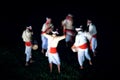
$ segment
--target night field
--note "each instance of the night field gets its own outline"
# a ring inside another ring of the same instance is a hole
[[[113,33],[118,34],[117,31],[117,25],[116,25],[114,20],[116,16],[116,14],[112,14],[111,12],[111,8],[107,6],[104,5],[104,7],[96,4],[96,7],[87,5],[81,5],[77,4],[73,7],[70,5],[60,4],[50,5],[46,5],[48,6],[44,7],[41,5],[30,6],[26,6],[26,4],[21,5],[15,4],[16,8],[10,6],[6,8],[1,8],[0,23],[0,53],[0,76],[1,74],[0,80],[103,80],[107,79],[106,80],[114,78],[114,79],[117,77],[113,77],[115,70],[116,72],[116,68],[115,66],[119,64],[115,62],[118,60],[114,58],[113,59],[113,54],[118,54],[114,52],[113,51],[113,41],[114,43]],[[74,25],[75,27],[80,25],[81,24],[86,24],[86,19],[90,17],[91,18],[92,18],[94,23],[96,26],[98,33],[97,37],[98,41],[97,53],[95,57],[94,56],[93,58],[91,54],[93,64],[92,66],[89,65],[87,60],[85,60],[84,64],[84,68],[83,70],[79,69],[79,66],[77,58],[77,53],[73,53],[70,48],[70,47],[65,46],[65,42],[64,40],[60,41],[58,47],[57,47],[61,62],[61,72],[62,73],[58,74],[56,65],[53,65],[53,72],[49,74],[49,65],[47,57],[43,56],[45,55],[41,53],[41,42],[40,33],[42,25],[45,21],[46,16],[47,17],[51,17],[53,22],[54,26],[60,29],[59,27],[61,22],[60,21],[65,18],[65,16],[69,13],[70,13],[74,15]],[[21,37],[23,31],[27,25],[32,25],[34,34],[34,40],[35,38],[38,42],[39,47],[37,51],[32,51],[33,54],[33,58],[35,62],[31,64],[27,67],[25,67],[25,63],[24,44]],[[114,8],[112,10],[115,12]],[[113,27],[112,23],[113,25],[114,23],[114,29]]]

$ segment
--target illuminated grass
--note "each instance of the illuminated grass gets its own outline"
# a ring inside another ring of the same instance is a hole
[[[53,64],[53,72],[51,73],[49,73],[49,64],[47,58],[48,57],[46,57],[41,53],[39,52],[41,51],[35,51],[34,50],[33,55],[35,62],[31,64],[27,67],[24,66],[25,60],[24,50],[16,48],[12,49],[4,49],[0,50],[0,63],[2,66],[1,70],[2,68],[1,74],[2,72],[3,76],[7,76],[3,78],[9,80],[73,80],[86,79],[90,79],[94,77],[95,77],[95,71],[91,71],[94,70],[88,67],[90,67],[86,61],[85,65],[86,63],[86,66],[84,70],[80,70],[79,67],[75,54],[74,55],[74,56],[70,58],[70,56],[67,55],[69,55],[71,54],[66,54],[62,59],[61,55],[62,56],[60,53],[61,61],[61,72],[59,75],[57,71],[57,66]],[[70,62],[68,61],[73,60]],[[67,58],[66,56],[67,56],[69,56]],[[64,53],[66,53],[65,51]]]

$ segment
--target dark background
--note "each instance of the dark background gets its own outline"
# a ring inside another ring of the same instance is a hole
[[[20,39],[17,39],[20,37],[21,33],[27,24],[28,25],[32,25],[33,27],[33,29],[36,35],[38,36],[40,32],[42,24],[45,22],[45,18],[48,17],[50,17],[54,20],[52,21],[56,28],[60,26],[60,21],[64,19],[67,14],[69,13],[73,14],[74,18],[74,24],[75,26],[79,26],[79,25],[84,23],[85,25],[85,20],[90,17],[91,19],[92,17],[93,21],[97,27],[98,31],[98,35],[100,32],[100,36],[104,36],[104,38],[109,37],[110,37],[111,32],[115,32],[117,31],[112,30],[117,28],[117,26],[115,23],[116,18],[119,13],[118,14],[118,9],[117,5],[116,5],[112,3],[110,4],[111,3],[99,2],[99,1],[95,3],[91,2],[80,2],[82,3],[74,2],[67,2],[67,1],[63,3],[59,3],[59,1],[54,3],[49,1],[50,2],[46,1],[45,2],[33,3],[32,2],[30,3],[19,2],[11,4],[9,2],[2,5],[1,6],[0,21],[1,27],[0,31],[2,35],[1,40],[9,43],[9,40],[11,43]],[[11,38],[8,37],[12,36],[11,37]],[[114,29],[113,27],[114,24]]]
[[[29,3],[19,2],[10,4],[9,2],[5,3],[4,4],[0,6],[0,46],[2,47],[6,47],[11,48],[16,46],[17,47],[18,47],[24,44],[23,43],[21,36],[23,31],[27,25],[32,25],[34,33],[35,38],[37,39],[39,43],[41,42],[40,39],[40,33],[42,25],[45,21],[46,16],[47,17],[51,17],[53,22],[54,26],[59,27],[60,25],[61,20],[63,20],[68,13],[69,13],[73,14],[74,18],[74,24],[75,26],[79,26],[81,24],[85,24],[88,17],[92,18],[95,25],[96,25],[98,32],[98,47],[99,55],[98,53],[100,63],[99,66],[99,67],[101,71],[103,67],[103,73],[106,74],[110,73],[111,76],[115,70],[115,66],[119,63],[116,63],[117,57],[118,53],[113,49],[115,48],[118,36],[117,35],[119,31],[118,30],[117,18],[119,17],[118,12],[119,8],[117,4],[105,2],[83,2],[85,3],[79,2],[69,2],[71,3],[61,1],[61,3],[57,2],[52,2],[44,1],[46,2],[32,3],[33,2]]]

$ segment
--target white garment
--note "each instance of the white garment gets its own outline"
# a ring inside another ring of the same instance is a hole
[[[89,33],[90,33],[92,37],[91,40],[91,45],[92,51],[94,54],[96,47],[97,49],[97,39],[94,37],[92,36],[97,34],[96,26],[91,23],[89,26]]]
[[[83,64],[85,60],[86,57],[87,60],[91,60],[90,55],[88,53],[88,48],[84,49],[83,51],[83,49],[79,49],[78,52],[78,61],[80,66],[83,66]]]
[[[64,36],[60,36],[52,37],[52,35],[49,35],[45,33],[42,35],[45,36],[48,40],[48,48],[51,47],[57,47],[60,40],[65,39],[65,34]]]
[[[89,26],[89,32],[92,36],[96,34],[97,34],[96,26],[91,23]]]
[[[84,34],[83,32],[79,31],[75,38],[75,41],[74,46],[79,46],[83,44],[87,43],[87,39]]]
[[[50,29],[54,28],[53,27],[53,24],[48,24],[44,23],[41,30],[42,32],[46,32],[44,31],[49,28]],[[50,31],[49,30],[45,33],[49,33]]]
[[[31,53],[32,47],[30,46],[25,46],[25,50],[26,58],[26,62],[28,62],[29,61],[31,57]]]
[[[88,32],[84,32],[84,34],[89,41],[91,41],[92,37],[92,35]]]
[[[65,28],[71,30],[75,29],[74,28],[73,25],[73,21],[69,20],[70,19],[65,19],[62,24],[63,25],[65,25]]]
[[[26,30],[23,31],[22,36],[24,42],[28,42],[31,41],[32,35],[32,33],[26,29]]]
[[[81,48],[77,46],[80,46],[87,43],[87,39],[85,35],[85,33],[84,33],[80,31],[79,31],[75,38],[75,41],[74,46],[77,47],[78,54],[78,61],[81,67],[82,65],[83,67],[83,63],[85,59],[85,57],[89,60],[91,60],[90,56],[88,52],[88,47],[84,48],[86,49],[81,49]]]
[[[60,36],[52,37],[52,35],[49,35],[45,33],[42,35],[45,36],[48,40],[48,49],[46,53],[46,56],[48,56],[49,63],[60,64],[60,60],[59,56],[57,52],[55,53],[50,53],[50,49],[51,47],[56,48],[57,48],[58,44],[60,40],[65,39],[65,34],[64,36]]]
[[[48,59],[49,63],[53,63],[57,65],[58,64],[60,64],[60,59],[58,53],[53,53],[55,54],[49,53],[48,54]]]
[[[93,37],[92,36],[91,43],[92,46],[91,47],[92,49],[93,54],[94,53],[96,48],[97,48],[97,39]]]

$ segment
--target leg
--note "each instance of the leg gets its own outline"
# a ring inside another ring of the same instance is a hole
[[[31,63],[35,62],[34,61],[34,59],[33,61],[31,57],[30,62]]]
[[[86,49],[85,50],[85,57],[89,60],[89,64],[92,65],[91,58],[88,52],[88,48]]]
[[[92,61],[90,60],[89,59],[89,64],[92,65]]]
[[[32,58],[32,49],[30,52],[30,63],[33,63],[34,61]]]
[[[50,72],[51,74],[52,71],[52,56],[49,52],[48,57],[49,64]]]
[[[27,61],[25,64],[25,66],[28,66],[29,65]]]
[[[50,70],[50,74],[52,71],[52,63],[49,63]]]
[[[84,55],[84,51],[78,51],[78,60],[80,67],[80,69],[83,69]]]
[[[29,57],[28,53],[24,53],[26,54],[26,61],[25,66],[28,66],[29,64]]]
[[[42,49],[41,51],[44,55],[46,48],[47,50],[47,38],[43,36],[41,36],[42,40]]]
[[[60,73],[60,64],[57,65],[58,69],[58,73]]]
[[[97,42],[96,38],[92,38],[92,48],[93,56],[96,56],[96,54]]]
[[[25,52],[26,56],[26,61],[25,66],[26,66],[30,65],[28,63],[30,59],[31,54],[30,56],[31,51],[31,47],[26,46]]]
[[[70,40],[71,36],[68,34],[66,34],[65,43],[66,41],[66,45],[68,48]]]

